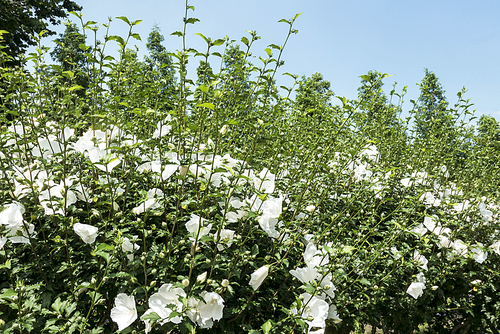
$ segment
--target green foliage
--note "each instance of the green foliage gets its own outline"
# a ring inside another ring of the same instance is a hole
[[[131,29],[141,22],[118,18],[131,26],[127,37],[105,35],[103,44],[80,45],[86,70],[78,71],[77,59],[53,68],[42,62],[47,49],[41,47],[30,58],[36,71],[28,73],[22,67],[2,68],[1,79],[10,88],[0,91],[6,103],[1,105],[0,166],[4,180],[0,186],[0,328],[6,333],[125,333],[145,331],[152,333],[270,333],[365,332],[365,326],[400,333],[416,332],[445,333],[462,330],[494,333],[500,324],[500,301],[494,297],[500,286],[499,192],[498,123],[488,116],[480,119],[478,131],[464,121],[442,126],[450,116],[468,115],[470,104],[460,91],[458,102],[450,109],[435,76],[427,73],[414,119],[400,119],[404,91],[384,94],[382,80],[388,76],[374,71],[362,76],[358,99],[351,101],[342,96],[334,106],[329,83],[318,73],[295,81],[293,87],[280,87],[289,95],[281,97],[275,83],[288,37],[297,32],[293,27],[296,17],[281,21],[289,26],[283,45],[269,44],[265,57],[251,58],[251,46],[259,37],[253,32],[241,39],[242,47],[227,39],[212,39],[199,33],[207,48],[202,52],[187,47],[169,54],[156,27],[148,38],[149,55],[142,62],[128,45],[130,38],[140,38]],[[70,26],[53,55],[72,50],[81,37]],[[194,8],[187,5],[183,31],[174,33],[185,42],[186,29],[199,20],[188,16]],[[189,78],[186,63],[201,56],[197,80]],[[116,43],[121,51],[118,60],[102,53],[108,43]],[[428,131],[427,137],[412,136],[407,126],[413,122]],[[86,73],[88,85],[84,95],[78,93],[77,73]],[[95,29],[96,23],[86,22],[83,29]],[[296,100],[289,98],[298,82]],[[444,114],[442,123],[431,120]]]
[[[448,103],[445,96],[445,92],[442,87],[436,75],[425,68],[425,75],[422,81],[419,85],[420,89],[420,95],[414,109],[416,133],[419,138],[427,138],[431,136],[431,134],[446,134],[453,128],[454,122],[452,115],[447,111]]]
[[[327,112],[327,109],[332,107],[331,99],[334,95],[333,91],[330,90],[330,82],[326,81],[320,73],[314,73],[310,78],[303,77],[299,82],[299,86],[296,91],[297,95],[295,101],[296,108],[303,116],[307,115],[309,117],[316,118],[321,124],[321,120]]]
[[[48,35],[52,35],[56,32],[47,29],[49,24],[56,24],[60,23],[60,18],[66,17],[68,12],[73,11],[81,10],[81,7],[77,5],[74,1],[62,0],[36,1],[29,0],[23,2],[8,0],[2,0],[0,3],[0,27],[10,33],[4,35],[6,49],[3,50],[10,56],[14,57],[15,61],[19,61],[19,55],[25,51],[28,46],[36,44],[32,36],[40,34],[43,30]],[[10,60],[8,63],[13,64]]]

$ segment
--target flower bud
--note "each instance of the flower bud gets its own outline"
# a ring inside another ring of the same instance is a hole
[[[221,129],[219,131],[223,136],[227,131],[227,125],[223,125]]]
[[[205,272],[201,274],[197,277],[197,281],[200,283],[202,283],[206,280],[207,276],[207,272]]]
[[[434,291],[438,289],[440,287],[436,286],[432,286],[431,290],[432,289]]]
[[[180,166],[179,171],[180,171],[180,175],[184,177],[185,176],[186,176],[188,169],[188,167],[186,166]]]
[[[154,287],[156,285],[157,281],[155,280],[150,283],[150,287]]]
[[[188,279],[184,279],[182,282],[182,284],[184,287],[188,287],[190,282],[189,281]]]
[[[221,285],[225,288],[227,288],[228,287],[230,283],[229,280],[225,279],[221,282]]]

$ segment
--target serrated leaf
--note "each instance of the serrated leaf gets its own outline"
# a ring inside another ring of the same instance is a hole
[[[193,24],[200,21],[199,19],[195,18],[187,18],[189,19],[185,20],[185,23],[188,24]]]

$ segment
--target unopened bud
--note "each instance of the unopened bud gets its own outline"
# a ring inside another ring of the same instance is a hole
[[[205,272],[201,274],[197,277],[197,281],[200,283],[202,283],[206,280],[207,276],[207,272]]]

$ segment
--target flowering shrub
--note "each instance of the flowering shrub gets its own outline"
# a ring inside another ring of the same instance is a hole
[[[498,324],[499,301],[491,297],[499,286],[498,258],[500,251],[496,202],[483,179],[459,178],[478,169],[476,152],[459,164],[450,152],[440,151],[439,136],[404,149],[385,140],[382,130],[359,124],[357,115],[363,102],[342,100],[343,106],[331,109],[321,122],[298,115],[290,99],[279,96],[273,82],[284,46],[270,46],[261,68],[246,60],[251,46],[258,36],[243,37],[245,66],[232,70],[249,77],[245,94],[238,90],[234,73],[210,73],[208,82],[196,84],[186,77],[185,66],[190,57],[201,55],[188,48],[175,53],[180,78],[174,95],[162,101],[153,91],[162,87],[158,81],[148,94],[139,89],[143,75],[125,76],[141,68],[128,68],[127,39],[106,35],[106,41],[117,41],[122,51],[119,61],[103,55],[101,46],[86,47],[89,66],[87,75],[92,83],[84,96],[75,93],[83,87],[69,84],[75,73],[56,69],[54,74],[43,61],[43,49],[30,57],[37,71],[31,75],[18,68],[3,68],[3,125],[0,137],[0,159],[4,182],[0,183],[1,275],[0,313],[3,332],[92,333],[132,332],[163,333],[225,332],[308,333],[363,331],[365,325],[409,333],[425,323],[431,331],[464,327],[491,330]],[[203,36],[210,48],[232,42],[225,40],[213,41]],[[440,154],[449,167],[435,165],[435,156]],[[287,22],[291,36],[296,16]],[[185,25],[197,22],[186,16]],[[94,23],[86,23],[85,29],[93,29]],[[133,28],[136,23],[120,18]],[[185,33],[175,33],[185,40]]]

